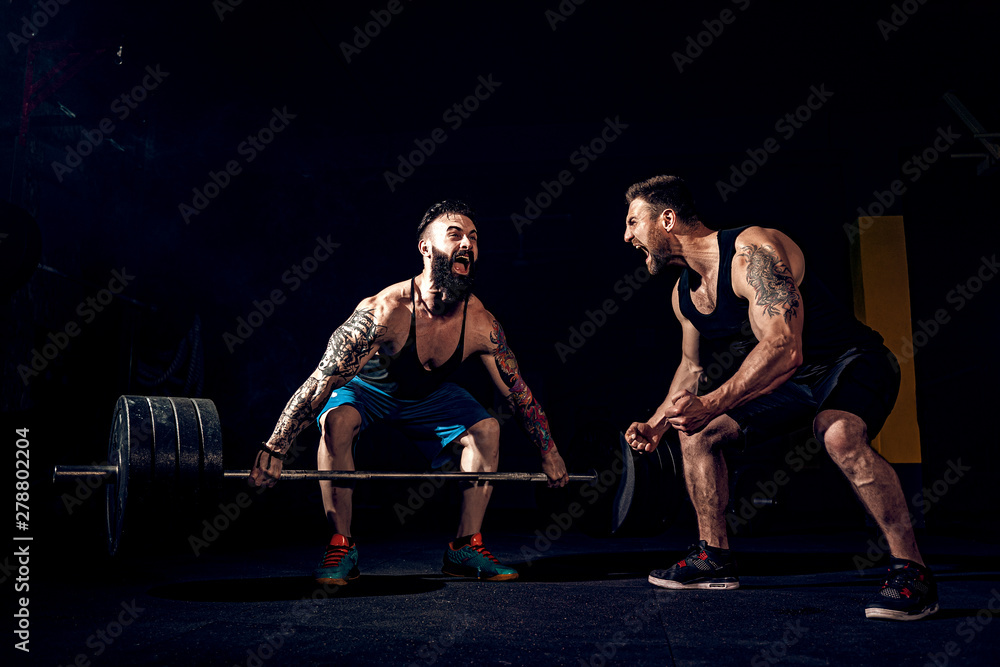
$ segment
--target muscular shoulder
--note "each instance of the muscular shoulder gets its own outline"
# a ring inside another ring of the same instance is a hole
[[[804,276],[805,266],[804,257],[800,248],[790,237],[776,229],[754,226],[746,229],[738,235],[735,241],[736,253],[733,260],[733,276],[744,274],[764,265],[768,267],[775,266],[786,269],[798,285]]]
[[[365,299],[360,303],[366,307],[376,309],[383,314],[389,314],[401,308],[408,309],[411,297],[410,292],[410,281],[406,280],[388,286],[376,294]]]
[[[492,313],[486,309],[483,303],[477,297],[472,296],[469,302],[466,326],[466,349],[468,354],[483,353],[491,353],[497,346],[498,338],[502,333],[502,328]]]
[[[408,307],[410,302],[410,284],[408,280],[388,286],[376,294],[363,299],[355,309],[355,314],[362,313],[379,325],[385,327],[389,338],[396,338],[401,331],[404,338],[408,331],[410,318],[410,312]]]

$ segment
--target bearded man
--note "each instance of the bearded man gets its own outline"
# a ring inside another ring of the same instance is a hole
[[[500,324],[471,291],[479,247],[474,212],[464,202],[448,200],[433,205],[424,215],[417,229],[418,248],[423,260],[423,272],[361,301],[351,316],[333,334],[319,364],[286,405],[269,440],[263,443],[248,481],[253,485],[272,487],[281,475],[282,461],[294,438],[315,418],[321,430],[317,467],[322,470],[354,471],[354,445],[359,434],[374,421],[385,421],[415,442],[437,466],[443,465],[454,448],[461,472],[496,472],[499,454],[499,425],[467,391],[445,380],[467,357],[477,356],[539,450],[550,487],[562,487],[568,482],[566,467],[551,436],[546,415],[523,380]],[[492,488],[486,482],[465,485],[456,539],[445,548],[442,571],[446,574],[495,581],[516,580],[517,571],[500,563],[482,544],[481,527]],[[343,586],[359,576],[358,553],[351,531],[353,484],[320,481],[324,508],[334,533],[313,576],[319,582]]]

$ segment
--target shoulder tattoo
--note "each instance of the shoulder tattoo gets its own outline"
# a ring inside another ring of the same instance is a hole
[[[742,247],[738,256],[747,259],[747,283],[753,288],[756,295],[756,304],[763,307],[765,313],[770,317],[783,316],[787,322],[795,316],[800,305],[798,292],[792,274],[787,266],[778,255],[774,248],[766,244],[762,245],[750,244]]]
[[[360,360],[368,354],[374,344],[387,330],[386,326],[378,324],[374,318],[373,309],[359,309],[352,314],[350,318],[333,333],[318,368],[325,376],[338,375],[345,377],[355,375],[360,367]]]

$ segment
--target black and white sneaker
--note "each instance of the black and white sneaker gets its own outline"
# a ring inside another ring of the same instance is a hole
[[[665,570],[653,570],[647,578],[652,585],[670,589],[692,589],[731,590],[740,588],[736,563],[729,550],[709,547],[703,539],[692,550],[686,558]]]
[[[875,599],[866,605],[865,614],[867,618],[904,621],[918,620],[935,613],[939,610],[937,588],[933,575],[929,569],[914,562],[891,557],[888,573]]]

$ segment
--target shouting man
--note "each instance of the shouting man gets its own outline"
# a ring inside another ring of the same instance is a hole
[[[542,455],[542,466],[551,486],[564,486],[568,480],[567,470],[551,436],[546,416],[523,380],[501,325],[471,292],[478,253],[478,236],[472,209],[460,201],[443,201],[432,206],[424,215],[417,229],[418,249],[424,262],[421,274],[393,285],[362,301],[348,320],[334,332],[319,365],[289,400],[269,440],[263,444],[250,476],[251,485],[272,487],[281,475],[283,457],[297,434],[316,418],[321,430],[317,467],[324,470],[354,470],[353,445],[358,434],[374,421],[383,420],[414,440],[437,464],[444,463],[447,445],[457,446],[462,472],[496,472],[499,453],[499,425],[468,392],[445,380],[467,357],[478,356]],[[443,573],[492,581],[517,579],[517,570],[503,565],[484,547],[480,530],[492,488],[484,482],[464,487],[457,536],[444,551]],[[342,585],[359,576],[357,549],[351,534],[353,484],[321,481],[324,508],[335,532],[314,575],[318,582]]]
[[[811,418],[813,430],[886,536],[891,549],[889,573],[880,591],[866,607],[866,617],[913,621],[938,611],[936,585],[918,550],[900,483],[892,467],[869,446],[892,410],[899,388],[898,366],[879,335],[833,304],[833,299],[815,279],[806,279],[805,255],[791,239],[777,230],[754,226],[720,231],[707,228],[699,219],[689,188],[676,176],[658,176],[631,186],[626,193],[628,208],[624,240],[643,252],[649,273],[657,274],[669,265],[683,268],[672,294],[672,309],[682,328],[681,360],[663,403],[645,423],[632,423],[625,436],[633,449],[653,451],[669,429],[678,430],[687,486],[697,517],[701,542],[685,559],[665,570],[652,571],[649,582],[670,589],[738,589],[736,563],[730,552],[724,514],[728,501],[728,472],[721,448],[751,438],[786,434]],[[726,343],[736,359],[731,377],[705,392],[702,359],[708,357],[703,346]]]

